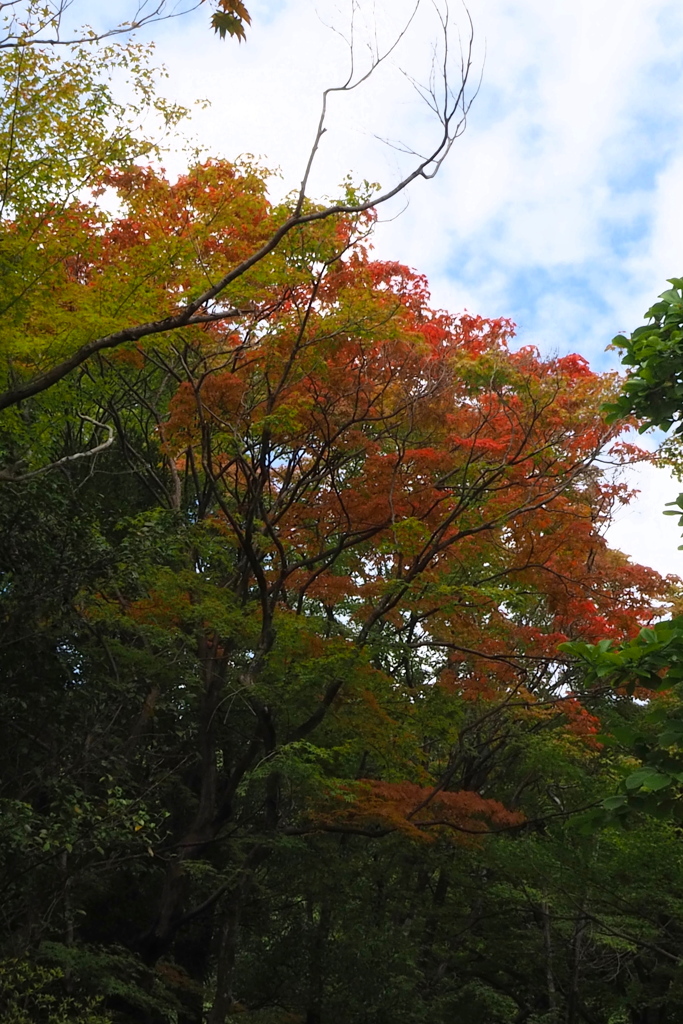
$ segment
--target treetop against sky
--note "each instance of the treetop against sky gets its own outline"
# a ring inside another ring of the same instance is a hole
[[[469,6],[475,30],[474,70],[484,75],[463,137],[435,180],[416,184],[404,209],[398,202],[378,226],[374,244],[379,255],[398,259],[427,273],[436,305],[514,319],[521,342],[537,344],[545,352],[581,351],[597,368],[615,365],[615,356],[604,351],[612,336],[636,323],[682,259],[679,193],[683,174],[682,90],[683,22],[679,4],[661,1],[615,3],[610,0],[553,5],[527,0],[513,6],[474,0]],[[222,42],[207,29],[211,9],[202,4],[185,16],[155,24],[142,36],[155,38],[157,57],[170,71],[163,91],[185,105],[205,96],[211,107],[193,110],[193,133],[207,154],[232,158],[239,153],[254,153],[283,175],[269,186],[281,195],[299,183],[316,125],[321,88],[337,82],[345,66],[346,48],[328,25],[344,30],[349,12],[341,5],[316,5],[306,0],[255,0],[248,7],[253,20],[246,45]],[[426,110],[393,66],[358,94],[332,98],[328,135],[318,151],[312,193],[332,193],[345,173],[389,184],[405,169],[406,155],[384,142],[422,142]],[[674,526],[659,513],[676,484],[663,473],[642,468],[630,477],[643,493],[613,532],[614,542],[662,569],[676,565]],[[87,20],[99,28],[132,15],[127,0],[102,8],[77,0],[67,14],[73,26]],[[429,19],[413,24],[410,44],[394,60],[420,77],[428,63]],[[409,4],[377,5],[381,28],[394,26]],[[182,169],[185,156],[165,159],[169,168]],[[466,28],[464,12],[451,13]]]
[[[380,229],[377,244],[383,252],[427,272],[438,304],[513,317],[523,340],[555,351],[582,350],[595,362],[614,333],[637,322],[680,258],[677,190],[683,159],[680,88],[683,27],[679,4],[657,0],[649,4],[606,1],[548,5],[536,0],[522,0],[512,8],[498,0],[485,4],[476,0],[468,5],[475,28],[475,68],[483,71],[481,88],[457,151],[434,184],[414,191],[405,214]],[[262,154],[269,166],[282,167],[286,189],[297,183],[315,125],[320,87],[333,84],[345,58],[344,45],[327,26],[345,28],[345,5],[254,0],[247,45],[226,47],[207,33],[207,9],[154,27],[158,56],[171,70],[167,89],[188,104],[193,96],[210,98],[212,107],[194,117],[198,139],[216,155]],[[384,81],[356,100],[346,97],[333,108],[330,134],[320,153],[316,194],[333,190],[343,172],[388,184],[403,158],[374,137],[415,144],[425,120],[424,110],[389,68]],[[398,53],[395,62],[423,75],[431,25],[426,18],[413,26],[409,55]],[[409,4],[376,5],[380,24],[397,23]],[[73,22],[87,11],[88,5],[73,5]],[[465,29],[466,16],[454,8],[450,15]]]
[[[616,364],[614,355],[603,351],[614,334],[638,322],[679,259],[678,184],[683,171],[680,88],[683,27],[676,3],[577,3],[571,9],[524,0],[511,11],[500,3],[475,3],[469,6],[475,30],[474,71],[484,76],[462,138],[434,181],[417,182],[404,206],[400,199],[380,219],[374,241],[378,255],[399,259],[427,274],[435,304],[515,320],[520,342],[537,344],[543,352],[581,351],[598,368]],[[299,183],[317,123],[321,88],[337,83],[346,65],[346,46],[329,26],[343,31],[348,20],[345,6],[257,0],[248,7],[253,20],[246,45],[222,41],[209,30],[212,7],[202,3],[183,16],[152,24],[140,37],[155,39],[157,59],[169,69],[163,92],[191,108],[195,99],[208,98],[208,109],[193,108],[192,133],[207,155],[228,157],[251,152],[282,173],[269,184],[273,194],[283,194]],[[332,194],[345,174],[391,185],[406,168],[407,156],[385,141],[420,147],[429,126],[424,107],[396,66],[424,77],[434,25],[427,16],[411,25],[410,43],[392,55],[392,63],[359,93],[332,97],[328,132],[319,149],[311,182],[312,195]],[[675,484],[662,473],[640,468],[631,479],[644,493],[613,532],[616,543],[662,569],[672,568],[674,526],[659,515]],[[65,14],[66,26],[90,22],[98,30],[133,16],[128,0],[104,8],[76,0]],[[385,37],[410,8],[407,3],[377,6],[377,18]],[[170,172],[181,171],[188,156],[164,157]],[[462,30],[468,26],[463,11],[452,11]]]

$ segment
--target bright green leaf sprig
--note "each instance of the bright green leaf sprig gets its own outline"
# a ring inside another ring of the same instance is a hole
[[[610,421],[634,415],[643,421],[640,432],[655,426],[667,431],[676,423],[676,434],[683,434],[683,278],[673,278],[668,280],[672,287],[661,294],[658,301],[644,314],[651,322],[636,329],[630,337],[619,335],[613,339],[613,345],[623,352],[622,363],[631,369],[617,402],[606,406]]]
[[[561,644],[559,650],[581,662],[587,684],[606,683],[623,688],[632,695],[636,687],[657,690],[683,681],[683,615],[640,630],[636,637],[616,645],[611,640],[605,639],[596,644],[574,641]]]
[[[636,637],[616,645],[610,640],[603,640],[596,644],[569,642],[561,645],[562,652],[578,659],[587,685],[608,684],[632,694],[638,688],[654,691],[664,688],[670,688],[683,681],[683,617],[677,617],[640,630]],[[683,782],[683,720],[674,716],[668,708],[653,705],[647,713],[647,723],[654,728],[654,733],[648,736],[627,726],[616,729],[611,737],[605,737],[606,741],[617,742],[644,763],[623,777],[619,792],[605,799],[602,805],[604,811],[621,816],[635,809],[671,815],[680,799]]]

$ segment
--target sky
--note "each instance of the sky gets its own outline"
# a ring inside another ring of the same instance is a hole
[[[634,330],[670,276],[683,274],[683,4],[672,0],[468,0],[474,36],[469,112],[466,127],[434,181],[418,181],[401,200],[383,209],[375,238],[377,256],[401,260],[428,276],[435,306],[514,320],[520,344],[534,344],[545,354],[579,351],[598,370],[616,367],[616,355],[605,350],[615,333]],[[246,0],[253,19],[246,43],[221,41],[210,32],[208,7],[153,27],[157,58],[169,70],[162,92],[186,105],[205,98],[211,106],[195,109],[190,129],[207,155],[231,158],[250,153],[278,172],[271,186],[276,197],[299,183],[317,123],[321,89],[343,82],[348,67],[349,0]],[[354,93],[332,95],[329,121],[310,184],[313,196],[333,195],[346,175],[391,186],[410,167],[412,158],[400,150],[427,147],[437,126],[412,84],[427,84],[439,25],[432,2],[424,0],[405,36],[379,72]],[[620,514],[609,534],[610,542],[644,564],[683,576],[683,554],[677,521],[660,513],[683,487],[664,470],[643,466],[629,470],[628,479],[642,494]],[[367,68],[368,42],[387,48],[410,16],[414,0],[362,0],[355,27],[357,68]],[[76,0],[70,16],[92,21],[130,16],[129,1]],[[469,29],[468,10],[455,0],[451,4],[453,80],[458,85],[458,34],[466,47]],[[181,171],[184,157],[168,155],[168,171]]]

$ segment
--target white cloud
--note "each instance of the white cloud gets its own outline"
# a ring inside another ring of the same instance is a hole
[[[683,484],[666,471],[644,463],[629,468],[625,476],[626,482],[640,492],[631,502],[616,513],[614,521],[606,535],[610,545],[630,555],[633,561],[650,566],[664,575],[673,574],[683,577],[683,551],[678,551],[678,546],[683,543],[683,532],[679,526],[677,517],[664,515],[665,504],[675,500],[683,488]]]

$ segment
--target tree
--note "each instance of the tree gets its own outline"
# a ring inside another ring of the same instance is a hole
[[[259,936],[249,932],[249,908],[257,904],[270,924],[262,941],[275,942],[282,906],[297,896],[277,866],[352,841],[363,865],[385,839],[420,871],[422,843],[446,850],[584,807],[569,764],[596,756],[594,695],[581,695],[557,663],[557,640],[629,636],[669,593],[660,578],[607,549],[599,529],[621,492],[601,479],[593,459],[618,436],[600,412],[614,385],[575,356],[544,361],[532,350],[510,351],[510,324],[433,311],[424,279],[398,264],[371,260],[367,242],[373,215],[314,219],[289,232],[271,258],[241,277],[234,310],[146,346],[130,345],[83,364],[80,373],[18,408],[5,444],[21,439],[39,465],[58,464],[58,472],[32,477],[30,461],[5,489],[3,624],[8,648],[5,720],[22,729],[20,760],[8,774],[5,850],[11,947],[68,971],[86,997],[91,976],[120,1020],[161,1019],[171,1011],[199,1021],[205,985],[212,1001],[211,1024],[223,1022],[237,996],[254,991]],[[149,168],[129,167],[105,178],[118,192],[121,214],[92,233],[89,208],[73,209],[70,262],[44,284],[43,303],[58,327],[63,303],[105,318],[123,302],[161,305],[201,267],[207,272],[271,237],[284,212],[266,202],[264,175],[254,168],[209,162],[172,184]],[[306,984],[285,985],[287,1005],[321,1021],[334,1003],[325,955],[334,921],[351,921],[330,893],[330,881],[311,875],[303,927]],[[112,423],[116,441],[97,457],[73,461],[89,422]],[[560,810],[545,786],[555,774],[564,794]],[[175,241],[164,279],[156,269]],[[425,951],[435,923],[423,919]],[[42,313],[27,303],[27,322]],[[150,282],[143,299],[132,286]],[[406,1021],[415,1009],[406,992]]]
[[[416,156],[414,166],[398,183],[384,190],[371,186],[362,190],[348,189],[337,201],[322,206],[310,203],[306,193],[314,159],[325,129],[329,94],[357,90],[391,55],[410,27],[412,16],[382,52],[372,44],[369,59],[359,63],[355,42],[350,43],[348,76],[340,85],[324,91],[321,114],[300,188],[269,223],[270,235],[260,234],[254,248],[241,250],[240,259],[213,265],[211,276],[195,259],[194,272],[181,292],[169,292],[161,309],[125,303],[114,317],[98,322],[97,318],[81,316],[76,308],[63,331],[69,342],[46,351],[45,345],[37,347],[33,359],[26,364],[13,362],[0,395],[0,412],[54,386],[97,353],[125,344],[204,323],[234,319],[237,308],[233,295],[239,293],[241,279],[270,258],[289,234],[317,221],[360,216],[402,193],[416,179],[433,177],[463,129],[470,102],[468,83],[472,60],[472,32],[457,73],[459,81],[453,82],[450,56],[453,30],[447,12],[435,7],[439,33],[429,85],[421,91],[436,126],[435,137],[426,155]],[[29,96],[32,103],[41,103],[34,82],[25,76],[23,63],[32,47],[23,44],[9,49],[8,74],[15,76],[14,97]],[[51,168],[54,203],[62,204],[64,190],[71,179],[68,171],[64,182],[59,177],[59,164],[49,138],[31,133],[32,147],[46,146],[34,166]],[[10,169],[5,203],[8,210],[13,210],[9,184],[24,180],[11,171],[14,162],[12,106],[8,107],[5,165]],[[71,206],[46,227],[52,239],[71,235]],[[174,239],[169,250],[157,249],[157,265],[149,271],[159,276],[162,285],[169,264],[174,264]],[[91,207],[89,233],[93,242],[88,258],[96,259],[95,247],[104,216],[97,204]],[[90,151],[84,134],[78,140],[97,162],[104,177],[102,183],[92,179],[82,183],[96,193],[105,180],[106,163],[96,146]],[[31,300],[40,290],[34,280],[19,273],[19,293]],[[172,116],[170,107],[162,105],[161,114],[167,119]],[[59,67],[58,55],[41,58]],[[219,16],[234,17],[234,4]],[[149,82],[143,99],[152,104]],[[67,142],[66,152],[71,160],[75,151]],[[80,60],[87,64],[86,51],[80,50]],[[442,56],[442,66],[437,74],[437,62]],[[30,233],[36,226],[29,223],[26,228]]]
[[[635,856],[655,856],[640,831],[625,848],[613,834],[598,848],[586,832],[624,762],[598,731],[628,718],[634,705],[586,681],[557,651],[558,642],[630,639],[672,599],[671,584],[607,548],[601,530],[626,492],[603,477],[594,459],[607,451],[620,458],[619,425],[604,418],[616,386],[576,356],[545,360],[533,349],[512,350],[511,323],[433,310],[424,278],[400,264],[371,259],[375,194],[349,185],[338,204],[316,205],[303,187],[279,207],[268,202],[266,173],[255,164],[206,161],[173,182],[145,160],[154,152],[99,78],[105,64],[131,69],[139,98],[133,121],[152,108],[172,127],[183,112],[155,100],[143,51],[128,45],[63,57],[24,45],[6,47],[0,63],[11,102],[0,129],[5,156],[1,341],[6,385],[0,436],[0,642],[2,646],[0,871],[3,879],[0,998],[3,1014],[50,1022],[221,1024],[235,1013],[256,1024],[344,1024],[538,1020],[594,1018],[677,1003],[676,974],[665,958],[678,937],[667,896],[630,877],[616,910],[609,879]],[[461,126],[464,91],[443,100],[439,147],[385,198],[436,169]],[[639,972],[636,989],[614,968],[614,942],[625,971]],[[661,826],[661,849],[675,847],[673,829]],[[586,967],[587,951],[601,958],[599,978]]]
[[[659,300],[644,315],[650,322],[636,329],[629,338],[619,334],[612,342],[622,353],[622,364],[630,369],[621,393],[612,410],[614,417],[636,416],[641,422],[641,432],[655,426],[667,431],[676,423],[676,434],[681,432],[680,422],[683,412],[683,280],[676,278],[669,281],[672,287],[660,295]]]
[[[683,621],[679,615],[667,620],[662,614],[661,619],[620,645],[605,637],[597,644],[576,642],[565,645],[565,652],[577,658],[588,681],[607,683],[649,699],[664,690],[665,698],[655,701],[639,723],[620,732],[620,741],[636,753],[640,762],[636,770],[624,776],[620,793],[608,798],[608,810],[623,814],[640,807],[677,814],[683,776],[683,727],[680,722],[680,684],[683,677]],[[675,278],[670,280],[671,286],[645,314],[649,322],[635,330],[629,338],[619,334],[612,343],[623,352],[622,363],[630,369],[620,394],[607,408],[611,419],[635,417],[641,432],[655,427],[668,431],[676,424],[674,434],[663,446],[663,461],[680,466],[681,418],[683,414],[683,280]],[[683,509],[683,495],[679,497],[664,514],[680,516]]]

